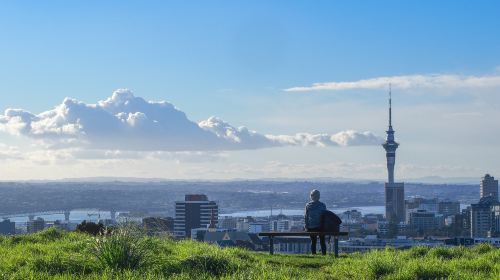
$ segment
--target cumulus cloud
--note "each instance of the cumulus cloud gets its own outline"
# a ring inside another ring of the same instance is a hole
[[[383,139],[382,139],[371,132],[359,132],[350,130],[337,133],[333,135],[325,134],[318,134],[298,133],[292,136],[288,135],[266,135],[267,138],[280,145],[305,146],[317,146],[321,147],[332,146],[350,146],[373,145],[377,145],[383,142]]]
[[[113,92],[112,96],[95,104],[88,104],[67,97],[62,103],[51,110],[39,114],[35,114],[21,109],[8,109],[0,117],[0,130],[13,135],[25,136],[36,140],[46,146],[55,149],[82,148],[90,150],[137,151],[215,151],[265,148],[289,145],[298,146],[343,146],[380,144],[383,140],[370,132],[343,131],[333,135],[300,133],[293,135],[266,135],[250,130],[245,127],[234,127],[219,118],[213,117],[198,123],[189,120],[185,114],[170,103],[163,101],[159,102],[147,101],[142,98],[134,96],[130,90],[120,89]]]
[[[201,128],[207,131],[214,133],[219,139],[223,139],[226,143],[227,147],[231,149],[253,149],[266,147],[277,146],[281,143],[275,142],[269,138],[265,136],[254,131],[249,130],[245,127],[242,126],[237,128],[232,126],[228,123],[216,117],[210,117],[209,119],[202,121],[198,124]]]
[[[394,88],[403,89],[421,88],[434,89],[441,89],[448,88],[452,89],[465,88],[493,88],[500,87],[500,75],[473,76],[469,76],[449,74],[428,74],[424,75],[409,75],[393,76],[379,77],[354,81],[329,82],[315,83],[309,86],[298,86],[285,89],[288,92],[330,91],[358,89],[383,89],[387,88],[390,82]]]

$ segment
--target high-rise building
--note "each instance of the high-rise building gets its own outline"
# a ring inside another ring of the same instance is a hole
[[[491,196],[496,200],[498,201],[499,198],[498,193],[498,180],[495,180],[495,178],[489,174],[486,174],[482,179],[480,185],[480,198]]]
[[[392,106],[391,89],[389,92],[389,128],[387,131],[387,138],[383,146],[386,152],[388,175],[388,182],[385,183],[385,194],[386,216],[389,223],[399,223],[405,221],[404,183],[396,183],[394,180],[394,171],[396,155],[396,150],[399,145],[395,140],[393,127],[392,126]]]
[[[497,205],[492,206],[491,211],[492,209],[492,229],[490,233],[491,237],[500,237],[500,203],[495,204]]]
[[[436,198],[431,199],[427,199],[419,197],[415,197],[407,200],[405,200],[406,222],[410,224],[410,215],[415,212],[422,210],[424,210],[429,213],[441,214],[445,218],[449,217],[453,217],[458,214],[460,214],[460,202],[447,200],[440,201]]]
[[[470,235],[471,229],[471,206],[467,206],[466,208],[461,210],[461,220],[462,224],[461,225],[463,229],[462,233],[467,233],[463,235]]]
[[[488,237],[500,230],[495,227],[496,225],[496,211],[500,205],[500,203],[493,196],[488,196],[480,199],[479,203],[475,204],[471,204],[470,219],[471,225],[470,229],[470,233],[471,237]]]
[[[211,221],[215,220],[216,224],[218,221],[218,204],[214,201],[209,201],[206,195],[202,194],[187,194],[184,201],[176,201],[175,206],[174,235],[180,238],[187,238],[191,237],[191,229],[201,228],[205,228],[209,225]]]
[[[15,230],[15,222],[11,222],[9,219],[5,219],[1,222],[0,223],[0,235],[12,235],[16,233]]]
[[[435,212],[431,212],[424,210],[419,210],[410,214],[409,223],[410,228],[419,232],[423,232],[440,228],[444,226],[444,216]]]
[[[460,203],[461,202],[457,201],[443,200],[445,201],[440,201],[438,204],[438,213],[442,214],[445,217],[454,216],[458,214],[460,214]]]
[[[36,218],[38,219],[29,220],[27,223],[27,232],[30,233],[34,233],[40,231],[44,229],[46,225],[44,219],[40,217]]]

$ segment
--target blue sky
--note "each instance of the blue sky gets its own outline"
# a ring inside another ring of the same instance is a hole
[[[167,100],[186,113],[189,119],[198,122],[215,115],[237,127],[243,125],[262,134],[291,135],[301,132],[334,134],[345,130],[369,131],[384,138],[386,94],[386,88],[314,91],[291,93],[284,89],[300,86],[306,87],[319,82],[340,82],[411,75],[449,75],[481,77],[498,76],[500,63],[500,4],[493,1],[274,1],[52,1],[9,1],[0,4],[0,97],[0,112],[8,108],[22,108],[35,114],[52,109],[68,96],[90,104],[108,98],[117,88],[127,88],[146,100]],[[498,116],[499,86],[437,88],[431,87],[395,88],[396,135],[402,141],[400,162],[408,168],[399,172],[404,178],[433,175],[460,176],[468,169],[467,176],[480,176],[482,172],[499,172],[498,122],[493,119]],[[383,163],[365,173],[337,171],[338,165],[357,164],[363,170],[384,160],[381,147],[368,146],[347,148],[286,147],[253,151],[218,152],[219,163],[201,166],[185,163],[173,154],[162,160],[160,166],[172,164],[184,173],[165,174],[160,170],[152,172],[148,160],[137,159],[133,162],[104,158],[99,162],[115,166],[111,175],[124,175],[195,178],[198,173],[203,177],[274,177],[256,166],[289,166],[276,171],[277,176],[293,176],[294,168],[336,166],[314,175],[374,178],[384,178]],[[20,178],[23,168],[31,168],[35,177],[56,177],[57,161],[52,161],[53,169],[10,159],[6,156],[2,164],[10,166],[4,177]],[[31,137],[15,136],[4,131],[0,133],[0,144],[23,155],[28,147],[37,151],[55,152],[43,144],[34,149]],[[103,175],[87,167],[89,162],[77,162],[77,170],[85,176]],[[468,144],[475,140],[477,152],[471,152]],[[228,169],[233,165],[235,172],[227,174],[219,171]],[[251,173],[238,172],[238,167],[252,169]],[[441,121],[436,121],[436,111]]]

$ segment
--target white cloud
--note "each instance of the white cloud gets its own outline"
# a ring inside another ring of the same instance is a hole
[[[466,88],[493,88],[500,87],[500,75],[470,76],[447,74],[426,74],[424,75],[409,75],[393,76],[379,77],[354,81],[329,82],[319,83],[314,83],[309,86],[298,86],[284,89],[289,92],[330,91],[360,89],[387,89],[390,82],[394,88],[403,89],[421,88],[434,89],[442,89],[447,88],[451,89]]]
[[[13,135],[20,135],[34,139],[46,147],[54,149],[66,149],[75,148],[88,150],[127,151],[214,151],[256,149],[289,145],[298,146],[343,146],[380,144],[383,140],[369,132],[344,131],[333,135],[300,133],[293,135],[264,135],[243,127],[236,128],[216,117],[212,117],[197,124],[187,118],[186,114],[167,102],[154,102],[135,97],[131,91],[124,89],[119,89],[109,98],[96,104],[87,104],[67,97],[63,103],[48,111],[38,114],[34,114],[21,109],[7,109],[4,115],[0,115],[0,130]],[[109,153],[96,153],[106,157],[123,156],[119,154]]]
[[[270,147],[275,146],[279,146],[281,143],[276,143],[272,140],[266,136],[260,134],[255,131],[248,130],[246,127],[242,127],[236,128],[216,117],[210,117],[208,120],[202,121],[198,124],[201,128],[205,130],[215,134],[219,139],[224,139],[227,143],[227,149],[252,149]]]
[[[7,144],[0,143],[0,160],[10,160],[14,159],[15,160],[24,158],[18,147],[11,146],[5,145]]]
[[[377,145],[382,143],[383,139],[370,132],[358,132],[351,130],[350,130],[337,133],[333,135],[323,134],[317,134],[299,133],[293,136],[287,135],[266,135],[267,138],[281,145],[304,146],[317,146],[321,147],[330,146],[349,146],[372,145]]]

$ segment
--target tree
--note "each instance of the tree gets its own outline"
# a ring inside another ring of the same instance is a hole
[[[100,234],[105,234],[107,230],[105,226],[101,223],[87,222],[85,219],[81,224],[77,225],[76,230],[76,231],[96,236]]]

